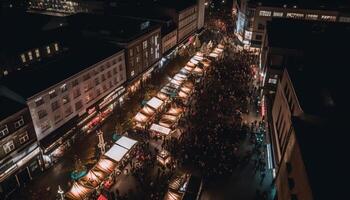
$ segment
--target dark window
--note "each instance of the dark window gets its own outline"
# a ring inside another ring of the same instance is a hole
[[[107,73],[107,77],[110,78],[111,78],[111,71],[108,71]]]
[[[89,79],[90,79],[90,74],[88,73],[87,75],[86,73],[83,77],[84,82],[85,81]]]
[[[115,69],[114,67],[113,72],[114,75],[118,73],[118,71],[116,67]]]
[[[81,94],[80,90],[78,87],[75,91],[74,89],[73,96],[75,98],[76,98],[80,96]]]
[[[298,200],[297,195],[295,194],[291,194],[291,200]]]
[[[56,91],[54,90],[53,90],[49,92],[50,99],[52,99],[56,97],[57,95]]]
[[[62,99],[63,104],[65,104],[69,102],[70,101],[69,96],[64,96]]]
[[[257,40],[262,40],[262,35],[257,34],[255,38]]]
[[[16,129],[19,128],[24,125],[24,120],[22,116],[19,120],[14,123],[14,126]]]
[[[70,106],[66,109],[65,114],[66,117],[73,113],[72,108]]]
[[[6,125],[0,128],[0,137],[7,135],[9,132],[7,125]]]
[[[264,30],[265,28],[265,26],[264,25],[259,23],[258,26],[258,30]]]
[[[99,78],[97,76],[95,79],[95,85],[99,85],[100,83]]]
[[[54,101],[51,105],[52,109],[52,111],[54,111],[58,109],[59,108],[59,104],[58,101]]]
[[[103,65],[101,65],[100,70],[100,72],[104,71],[104,69],[105,69]]]
[[[39,109],[38,114],[39,119],[41,119],[45,117],[46,115],[47,117],[47,112],[44,110],[40,110]]]
[[[289,175],[290,174],[292,170],[292,166],[290,162],[287,162],[286,164],[286,168]]]
[[[72,84],[73,87],[77,86],[79,83],[78,79],[77,79],[73,81]]]
[[[120,62],[122,61],[122,57],[120,55],[118,58],[119,63]]]
[[[76,103],[75,104],[76,111],[80,110],[83,106],[81,99],[80,101],[79,101]]]
[[[39,107],[40,105],[44,104],[44,100],[42,98],[38,98],[40,99],[35,100],[36,107]]]
[[[295,186],[295,182],[293,178],[288,178],[288,185],[290,190],[292,190]]]
[[[101,75],[102,79],[101,77],[102,81],[103,81],[107,80],[106,79],[104,74]]]

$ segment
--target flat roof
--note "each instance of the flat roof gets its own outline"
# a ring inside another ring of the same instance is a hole
[[[341,199],[346,192],[346,186],[341,184],[333,184],[337,182],[342,182],[347,180],[344,175],[348,170],[347,165],[344,165],[344,158],[348,157],[347,145],[348,141],[347,139],[348,129],[341,123],[346,123],[346,120],[339,120],[339,117],[333,116],[327,119],[323,119],[307,116],[303,116],[300,118],[293,118],[293,126],[307,174],[307,177],[309,181],[314,199]]]
[[[80,13],[69,17],[69,22],[72,27],[77,29],[82,32],[86,36],[96,36],[97,38],[101,38],[106,39],[110,41],[117,42],[128,42],[133,40],[143,35],[148,32],[155,30],[161,26],[154,22],[149,20],[139,19],[131,19],[131,18],[112,15],[106,15],[94,14]]]
[[[123,157],[127,154],[128,150],[128,149],[125,148],[118,145],[113,145],[104,155],[112,159],[117,162],[121,161]]]
[[[117,144],[129,150],[137,143],[137,141],[127,137],[123,136],[120,139],[115,142]]]
[[[31,67],[25,68],[18,72],[4,77],[0,82],[0,85],[5,86],[14,92],[26,99],[58,83],[107,58],[112,55],[121,51],[121,48],[112,45],[104,44],[100,42],[96,43],[90,40],[83,45],[83,41],[79,47],[73,47],[65,53]]]

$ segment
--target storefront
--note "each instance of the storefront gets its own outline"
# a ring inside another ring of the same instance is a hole
[[[17,190],[20,186],[24,186],[28,184],[33,178],[41,172],[41,165],[42,161],[41,159],[40,150],[36,142],[31,145],[25,149],[15,157],[5,163],[1,165],[0,172],[0,199],[4,199]]]

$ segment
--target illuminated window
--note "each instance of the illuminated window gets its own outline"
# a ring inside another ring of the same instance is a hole
[[[259,13],[260,16],[271,16],[271,11],[267,11],[261,10]]]
[[[137,56],[136,58],[136,62],[137,64],[140,60],[139,56]]]
[[[250,40],[252,39],[252,32],[250,31],[245,31],[245,39]]]
[[[15,149],[15,147],[13,141],[14,140],[10,140],[10,141],[4,144],[3,147],[4,151],[6,154],[10,152]]]
[[[54,45],[55,51],[58,51],[59,49],[58,44],[56,42]]]
[[[283,17],[283,12],[273,12],[273,17]]]
[[[29,60],[32,60],[33,58],[32,52],[30,50],[28,53]]]
[[[0,135],[1,137],[7,135],[9,132],[7,125],[6,125],[1,129],[0,130]]]
[[[40,106],[40,105],[44,104],[44,102],[42,98],[42,97],[39,98],[35,100],[36,107]]]
[[[46,49],[48,54],[50,54],[51,53],[50,46],[47,46]]]
[[[147,40],[143,42],[143,49],[146,49],[147,47]]]
[[[129,56],[132,57],[133,55],[133,49],[130,49],[129,52]]]
[[[21,144],[22,144],[29,140],[29,137],[27,131],[24,132],[24,133],[19,136],[20,145]]]
[[[57,95],[57,94],[55,90],[51,90],[49,93],[50,99],[52,99],[56,97]]]
[[[20,119],[14,123],[14,125],[16,129],[24,125],[24,120],[22,116],[21,119]]]
[[[24,54],[21,54],[21,59],[24,64],[26,62],[26,58]]]
[[[287,17],[290,18],[303,18],[304,16],[304,14],[300,13],[287,13]]]
[[[131,71],[131,76],[134,76],[135,72],[133,71],[135,70]]]
[[[277,83],[277,79],[269,78],[268,83],[275,84]]]
[[[39,58],[40,56],[40,54],[39,49],[36,49],[35,52],[36,57]]]
[[[307,14],[306,17],[306,19],[313,20],[317,20],[318,16],[319,15],[313,14]]]
[[[350,22],[350,17],[339,17],[339,22]]]
[[[322,20],[329,21],[336,21],[336,16],[332,16],[322,15],[321,18]]]

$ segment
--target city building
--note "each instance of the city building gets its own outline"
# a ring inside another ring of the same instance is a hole
[[[0,25],[7,28],[2,30],[0,54],[0,77],[19,71],[23,69],[32,67],[41,62],[61,54],[64,50],[61,46],[66,42],[66,38],[62,37],[63,29],[56,29],[65,25],[65,18],[47,16],[36,14],[22,12],[8,11],[0,14],[2,19]],[[23,36],[24,32],[35,37],[28,38]]]
[[[30,10],[39,12],[47,14],[53,14],[53,16],[55,12],[62,13],[70,14],[79,13],[84,12],[82,13],[92,12],[97,13],[101,13],[103,12],[105,7],[105,3],[104,1],[94,0],[68,0],[70,1],[62,0],[29,0],[28,5],[29,3],[29,8]]]
[[[180,1],[172,0],[168,1],[164,0],[158,2],[158,9],[166,15],[170,16],[176,24],[177,26],[178,31],[177,35],[178,43],[181,43],[194,34],[197,30],[197,26],[198,24],[202,25],[202,22],[204,19],[204,12],[201,12],[201,17],[203,17],[199,21],[198,18],[198,10],[199,10],[197,2],[193,0],[187,1]],[[202,11],[205,9],[201,6],[200,10]]]
[[[280,19],[269,22],[267,26],[267,42],[262,53],[265,58],[266,75],[264,89],[266,102],[268,110],[269,133],[268,137],[272,147],[272,162],[275,174],[274,180],[276,192],[276,199],[282,200],[297,199],[342,199],[342,193],[347,189],[341,189],[337,182],[347,168],[339,163],[345,152],[346,141],[339,141],[340,133],[346,133],[346,112],[348,108],[346,97],[347,85],[343,83],[347,78],[347,73],[342,73],[344,64],[348,62],[346,49],[349,44],[350,24],[347,23]],[[342,38],[342,46],[334,42],[332,38]],[[289,30],[298,30],[293,33]]]
[[[86,37],[95,38],[99,38],[99,39],[121,47],[125,50],[126,76],[128,83],[128,91],[133,92],[140,87],[142,82],[147,80],[151,75],[152,70],[159,64],[159,61],[162,56],[161,47],[161,31],[160,24],[147,20],[142,20],[110,15],[77,14],[79,15],[71,16],[71,25],[83,32]]]
[[[9,91],[6,87],[0,86],[0,105],[1,109],[0,116],[0,181],[0,198],[5,199],[19,187],[26,184],[41,171],[42,159],[39,147],[37,141],[30,113],[24,100]]]
[[[27,103],[33,122],[36,135],[43,152],[45,164],[49,165],[58,158],[63,155],[65,149],[73,144],[75,136],[82,131],[89,131],[93,129],[113,111],[114,107],[119,105],[122,100],[122,96],[125,90],[123,86],[126,80],[125,56],[123,50],[115,46],[91,40],[83,40],[74,46],[70,46],[66,53],[55,59],[38,64],[35,68],[24,69],[19,73],[7,76],[0,81],[0,84],[9,89],[12,93],[22,97]]]
[[[300,19],[312,21],[315,20],[335,22],[350,22],[350,6],[349,2],[341,1],[337,0],[333,1],[324,1],[320,2],[316,1],[306,1],[300,2],[293,0],[234,0],[233,13],[236,13],[236,28],[235,32],[240,42],[247,47],[258,50],[262,47],[262,44],[265,37],[266,25],[267,22],[277,18]]]
[[[145,6],[150,6],[147,4],[145,5],[137,6],[136,4],[133,8],[133,12],[129,11],[127,6],[119,6],[110,10],[110,13],[119,16],[133,19],[144,20],[148,20],[150,21],[161,25],[161,42],[162,54],[165,55],[171,50],[178,45],[177,44],[177,28],[175,23],[172,18],[168,16],[163,14],[153,7],[151,6],[145,10]]]

